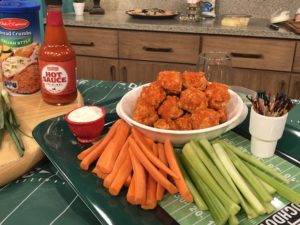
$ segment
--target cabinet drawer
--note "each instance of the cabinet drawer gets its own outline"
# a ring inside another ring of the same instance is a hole
[[[119,35],[119,39],[120,57],[124,59],[133,59],[153,61],[169,62],[186,63],[196,64],[199,52],[200,46],[200,36],[196,35],[177,34],[173,34],[149,32],[136,32],[120,31]]]
[[[66,31],[70,42],[75,50],[77,55],[97,56],[106,57],[110,57],[114,58],[118,57],[118,38],[117,31],[113,30],[98,29],[77,27],[66,27]]]
[[[294,52],[296,43],[294,41],[278,40],[251,38],[229,37],[225,37],[205,36],[203,39],[203,45],[202,52],[217,51],[228,52],[232,58],[232,63],[233,67],[246,68],[259,69],[270,70],[287,71],[291,71],[292,67]]]
[[[296,52],[295,55],[293,69],[294,72],[300,72],[300,42],[297,42]]]

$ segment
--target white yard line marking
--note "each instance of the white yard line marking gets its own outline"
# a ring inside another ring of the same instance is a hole
[[[297,188],[300,184],[300,183],[291,188],[294,189],[292,190],[296,189],[296,186]]]
[[[83,95],[84,94],[91,89],[98,86],[100,84],[104,82],[102,81],[99,82],[95,84],[96,85],[90,86],[88,89],[87,87],[84,91],[83,90],[81,94]]]
[[[10,183],[6,185],[1,188],[0,191],[4,190],[4,189],[10,185]]]
[[[172,204],[177,201],[179,200],[177,199],[175,199],[173,200],[162,207],[166,207]]]
[[[49,225],[53,225],[64,213],[68,210],[73,203],[78,197],[78,195],[75,196],[75,197],[63,211],[55,218],[54,219]]]
[[[195,211],[193,211],[190,213],[178,220],[178,223],[182,222],[181,221],[195,213]]]
[[[291,166],[283,171],[280,172],[283,173],[284,173],[289,170],[295,167],[292,165]]]
[[[117,82],[105,96],[102,96],[104,97],[100,99],[93,104],[99,103],[108,96],[109,96],[109,94],[122,82]]]
[[[209,213],[208,215],[200,219],[191,225],[194,225],[204,220],[205,219],[211,215]]]
[[[12,210],[0,223],[0,225],[1,225],[16,211],[30,196],[38,190],[40,186],[42,186],[46,181],[46,179],[40,184],[28,195]],[[48,178],[48,179],[52,177],[58,175],[56,174],[58,173],[54,174],[49,177]]]
[[[178,208],[172,212],[170,212],[170,215],[172,215],[182,209],[185,208],[185,207],[190,205],[190,203],[187,203],[182,206]]]

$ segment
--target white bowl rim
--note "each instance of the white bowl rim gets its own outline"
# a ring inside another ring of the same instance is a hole
[[[244,104],[240,96],[235,92],[230,89],[228,90],[230,94],[231,95],[235,95],[235,97],[237,97],[239,104],[242,104],[243,106],[241,110],[229,120],[221,124],[211,127],[202,129],[188,130],[170,130],[151,127],[140,123],[134,120],[130,117],[122,110],[121,106],[124,100],[126,95],[128,95],[136,90],[145,86],[147,86],[151,83],[147,83],[147,84],[142,85],[135,88],[125,94],[120,101],[117,106],[117,114],[126,121],[131,124],[137,127],[139,127],[143,129],[151,131],[166,134],[185,135],[192,134],[190,135],[204,133],[213,131],[218,129],[225,128],[231,124],[238,119],[239,119],[243,111]]]

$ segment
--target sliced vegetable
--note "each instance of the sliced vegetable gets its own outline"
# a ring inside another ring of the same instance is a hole
[[[231,177],[236,185],[243,195],[247,200],[254,210],[260,215],[266,214],[266,210],[262,204],[256,197],[252,192],[243,178],[237,170],[220,143],[214,143],[213,146],[216,152],[216,153]]]
[[[249,185],[251,185],[254,190],[257,194],[262,200],[264,202],[269,202],[273,199],[271,195],[269,193],[256,177],[253,173],[243,162],[238,156],[225,145],[224,147],[229,157],[237,169],[243,177],[246,181],[247,180]]]
[[[277,190],[277,193],[289,201],[296,204],[300,204],[300,194],[297,192],[293,190],[286,185],[280,182],[262,171],[254,166],[247,162],[246,161],[247,166],[259,177],[265,181],[267,183]]]
[[[193,145],[194,144],[190,142],[184,146],[182,152],[184,156],[190,163],[192,167],[201,178],[213,192],[218,198],[221,201],[225,208],[229,210],[230,214],[234,215],[237,214],[240,209],[240,206],[234,202],[229,197],[215,180],[198,156],[196,152],[196,150]]]
[[[225,224],[228,220],[230,215],[221,202],[212,191],[210,187],[206,185],[206,184],[196,171],[194,170],[190,160],[185,157],[185,155],[183,155],[182,160],[183,164],[191,178],[195,183],[195,185],[200,193],[203,197],[214,220],[217,225],[221,225]]]
[[[191,141],[193,145],[193,146],[196,150],[196,152],[199,157],[202,161],[220,186],[224,191],[234,202],[238,204],[240,202],[238,197],[236,193],[233,188],[228,182],[218,169],[211,159],[207,156],[202,147],[198,145],[195,141]]]
[[[182,172],[184,178],[189,189],[190,190],[193,197],[193,199],[195,203],[198,207],[199,209],[204,210],[208,210],[208,208],[204,200],[201,196],[197,189],[192,181],[183,165],[183,163],[182,161],[184,160],[182,154],[177,152],[178,164]]]
[[[275,177],[281,181],[287,184],[291,181],[286,177],[282,175],[282,174],[271,168],[259,160],[254,157],[254,156],[240,150],[240,149],[233,145],[223,140],[220,141],[222,145],[226,146],[241,158],[255,166],[266,172]]]

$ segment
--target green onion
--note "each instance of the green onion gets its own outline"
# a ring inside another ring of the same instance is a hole
[[[195,203],[198,207],[199,209],[204,210],[208,210],[208,208],[204,200],[203,199],[195,186],[187,173],[187,172],[183,165],[182,164],[182,158],[181,153],[177,153],[176,155],[179,167],[180,167],[182,174],[187,185],[189,189],[190,190],[193,197],[193,199]]]
[[[209,171],[226,194],[236,203],[240,203],[238,197],[232,187],[220,172],[213,162],[206,154],[200,145],[196,144],[196,142],[195,141],[191,141],[192,144],[197,154],[204,164]]]
[[[277,193],[289,201],[296,204],[300,204],[300,194],[290,188],[284,184],[275,179],[262,171],[250,164],[246,162],[246,164],[256,175],[262,179],[267,183],[277,190]]]
[[[222,225],[226,223],[229,217],[229,214],[225,208],[220,201],[212,191],[206,184],[199,175],[193,168],[189,160],[188,160],[183,154],[181,158],[183,163],[183,164],[187,171],[190,176],[195,183],[195,185],[200,193],[203,197],[214,220],[217,225]]]
[[[242,151],[238,148],[234,146],[223,140],[221,140],[222,145],[227,146],[236,154],[241,158],[255,166],[268,173],[275,177],[281,181],[287,184],[291,181],[290,180],[278,172],[268,166],[259,160],[254,157],[254,156],[249,154]]]
[[[260,215],[262,215],[266,213],[266,209],[264,207],[261,203],[252,192],[243,178],[237,170],[230,159],[226,152],[223,148],[221,144],[217,143],[216,142],[213,146],[216,152],[216,153],[231,177],[238,188],[246,199],[256,212]]]
[[[268,202],[272,200],[273,198],[256,177],[253,173],[243,162],[233,151],[231,151],[227,145],[222,146],[224,147],[229,157],[239,172],[244,178],[244,179],[248,181],[248,183],[254,190],[262,200],[264,202]]]
[[[210,173],[196,153],[196,150],[193,143],[191,142],[187,144],[183,148],[182,152],[185,157],[190,163],[192,167],[197,173],[201,178],[220,200],[226,209],[228,209],[231,215],[233,215],[237,214],[240,209],[240,206],[234,202],[229,197],[223,190],[215,180]]]
[[[1,94],[0,109],[1,107],[0,114],[0,126],[1,128],[3,122],[4,126],[5,127],[0,130],[0,143],[2,143],[2,139],[4,134],[4,131],[7,130],[15,145],[18,152],[21,157],[25,154],[24,153],[25,148],[20,134],[18,129],[19,125],[14,112],[11,105],[8,94],[7,90],[3,89],[2,88]]]

